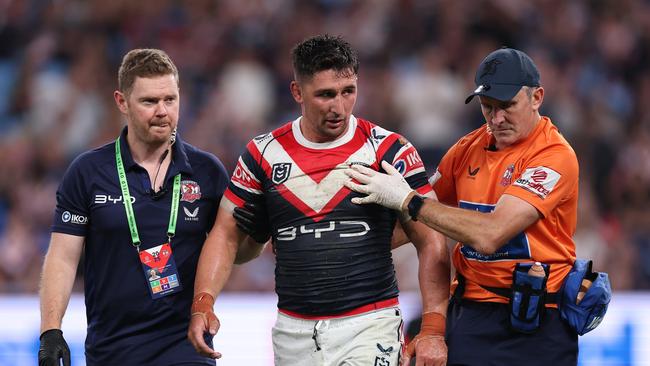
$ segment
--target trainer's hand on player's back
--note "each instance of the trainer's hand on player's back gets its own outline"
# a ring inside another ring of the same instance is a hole
[[[213,311],[214,297],[206,292],[201,292],[194,297],[191,309],[191,318],[188,330],[188,337],[195,350],[202,355],[216,359],[221,358],[222,355],[208,346],[205,340],[206,332],[213,336],[216,334],[220,326],[220,322]]]

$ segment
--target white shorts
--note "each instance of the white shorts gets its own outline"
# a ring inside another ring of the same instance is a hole
[[[370,311],[362,314],[338,318],[322,320],[307,320],[294,317],[278,312],[276,323],[272,330],[275,366],[282,366],[387,366],[398,366],[403,344],[403,337],[402,333],[403,323],[400,310],[396,305],[383,309]]]

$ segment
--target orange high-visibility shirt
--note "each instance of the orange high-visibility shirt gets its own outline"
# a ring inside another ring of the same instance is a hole
[[[541,213],[541,218],[505,244],[492,255],[486,256],[461,243],[457,243],[453,251],[453,262],[456,270],[466,278],[465,298],[476,301],[507,302],[508,300],[484,289],[478,285],[507,288],[511,286],[513,270],[517,262],[539,261],[550,265],[550,274],[547,284],[547,292],[558,292],[575,259],[575,245],[572,239],[576,227],[577,213],[579,167],[576,154],[548,117],[543,117],[531,133],[524,140],[498,151],[491,151],[488,147],[494,143],[494,138],[485,125],[460,139],[443,157],[431,182],[439,200],[446,204],[484,212],[492,212],[502,194],[515,196],[533,205]],[[452,292],[458,284],[454,281]]]

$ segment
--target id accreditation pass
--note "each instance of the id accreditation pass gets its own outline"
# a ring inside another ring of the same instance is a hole
[[[140,240],[125,171],[121,155],[119,137],[115,141],[116,162],[119,181],[122,193],[125,210],[131,236],[131,240],[138,253],[142,267],[144,276],[148,284],[149,293],[154,300],[181,291],[182,287],[175,262],[172,254],[171,241],[175,234],[177,216],[180,198],[181,178],[180,172],[174,177],[173,192],[169,221],[167,232],[168,242],[145,250],[140,250],[141,241]]]

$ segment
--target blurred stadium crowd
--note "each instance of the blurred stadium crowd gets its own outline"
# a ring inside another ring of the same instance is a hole
[[[546,92],[543,114],[551,116],[577,152],[581,164],[580,209],[576,239],[579,256],[593,258],[597,269],[609,272],[614,290],[650,290],[650,108],[644,103],[650,103],[650,1],[623,0],[314,0],[137,0],[0,0],[0,213],[0,293],[36,293],[43,255],[47,249],[57,186],[69,162],[82,151],[105,144],[117,136],[123,124],[112,98],[119,63],[124,53],[135,47],[154,47],[166,50],[180,69],[181,89],[180,134],[188,141],[217,155],[230,171],[248,139],[294,118],[300,113],[289,92],[291,46],[309,35],[324,33],[344,36],[360,53],[361,63],[358,100],[355,114],[402,133],[418,147],[431,175],[441,155],[458,137],[483,124],[478,104],[463,105],[464,98],[473,88],[474,69],[486,54],[503,45],[526,50],[539,66]],[[262,257],[236,270],[227,287],[231,290],[273,290],[273,254],[267,251]],[[417,279],[410,273],[415,253],[395,255],[402,290],[417,290]]]

